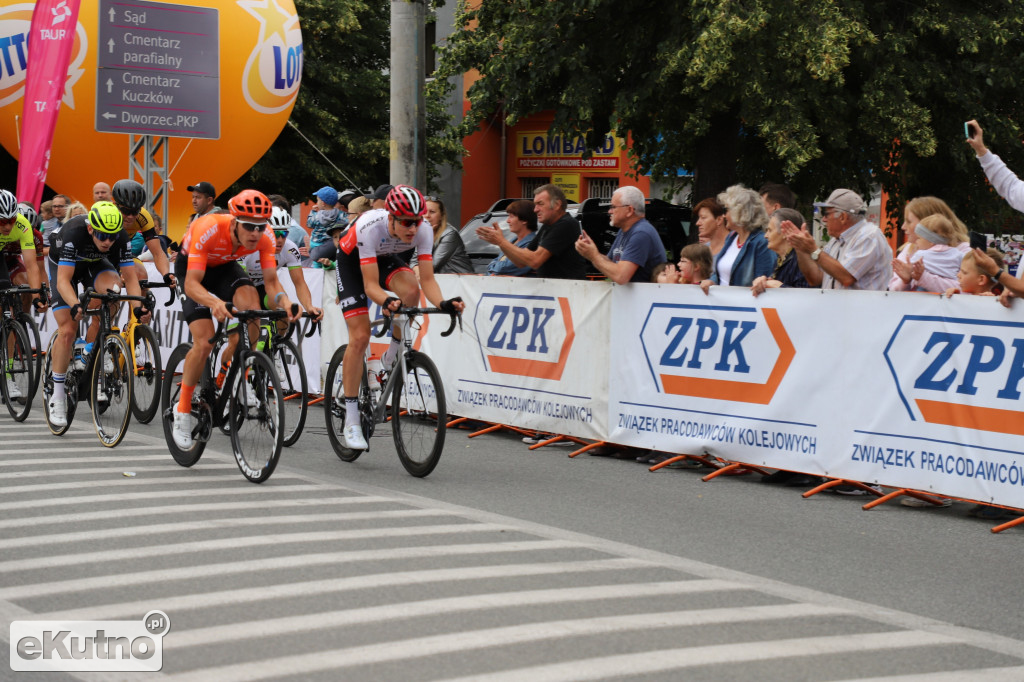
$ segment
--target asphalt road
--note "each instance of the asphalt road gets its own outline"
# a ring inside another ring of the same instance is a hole
[[[467,438],[468,431],[451,430],[439,468],[425,480],[408,477],[395,455],[388,428],[381,429],[359,461],[343,464],[329,448],[319,411],[312,413],[300,443],[286,450],[272,479],[261,486],[245,482],[232,461],[228,439],[218,434],[195,467],[182,470],[167,455],[160,424],[133,425],[127,439],[115,450],[101,447],[83,413],[63,439],[50,436],[37,408],[23,425],[0,416],[0,636],[9,643],[11,621],[137,620],[157,608],[169,616],[161,673],[47,673],[30,679],[345,680],[750,680],[1024,680],[1021,555],[1024,527],[993,536],[990,523],[966,517],[967,504],[923,511],[892,504],[862,512],[864,500],[825,493],[803,500],[799,490],[770,487],[747,475],[701,482],[701,470],[649,470],[633,462],[584,455],[570,459],[565,444],[530,451],[512,432]],[[20,675],[3,665],[0,679]]]

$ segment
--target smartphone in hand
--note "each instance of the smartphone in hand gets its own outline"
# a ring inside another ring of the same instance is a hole
[[[976,231],[969,231],[970,246],[972,249],[977,248],[983,251],[987,250],[987,236]]]
[[[972,123],[966,122],[964,124],[964,130],[965,138],[972,139],[976,136],[977,132],[977,128]]]

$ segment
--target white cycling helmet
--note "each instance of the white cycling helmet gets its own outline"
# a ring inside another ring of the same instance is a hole
[[[288,229],[291,227],[292,219],[290,214],[285,210],[280,207],[275,206],[272,211],[272,213],[269,221],[272,228],[276,230]]]

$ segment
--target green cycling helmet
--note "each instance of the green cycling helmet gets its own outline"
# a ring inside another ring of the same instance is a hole
[[[114,202],[106,201],[101,201],[94,204],[91,208],[88,215],[88,223],[96,230],[109,234],[115,234],[121,231],[123,226],[123,218],[120,210]]]

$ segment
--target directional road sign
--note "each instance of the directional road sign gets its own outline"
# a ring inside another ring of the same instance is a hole
[[[95,125],[97,131],[133,134],[215,139],[220,137],[219,30],[219,14],[217,9],[137,0],[127,3],[122,0],[99,0],[98,68]]]

